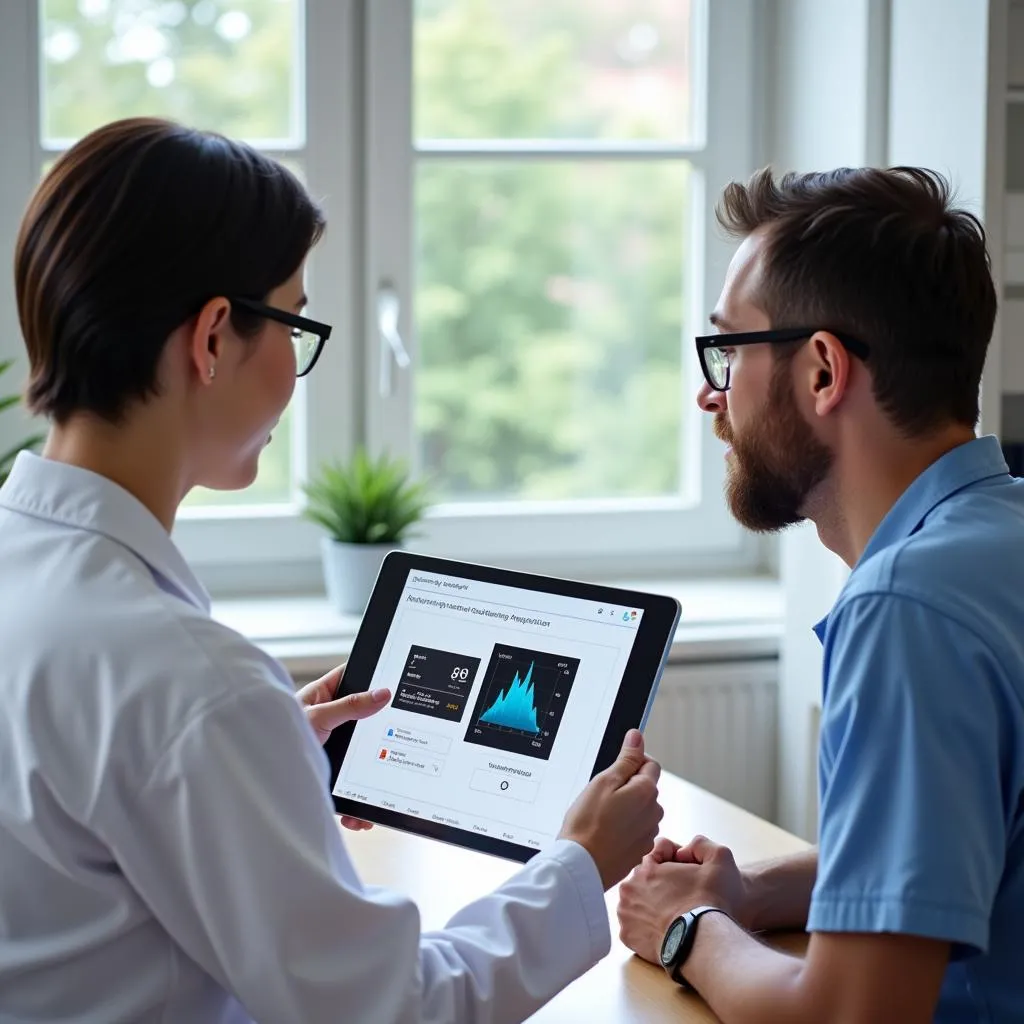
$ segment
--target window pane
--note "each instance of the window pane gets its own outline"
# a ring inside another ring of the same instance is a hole
[[[415,133],[418,138],[547,138],[691,140],[693,134],[692,5],[701,0],[415,0]]]
[[[422,161],[416,179],[417,273],[415,312],[420,352],[416,378],[415,417],[421,464],[445,498],[463,500],[503,498],[558,499],[663,495],[679,492],[684,403],[691,400],[684,387],[681,353],[686,294],[683,255],[687,236],[689,166],[681,162],[480,162]]]
[[[272,141],[279,146],[303,144],[298,47],[301,0],[40,0],[43,50],[41,111],[43,144],[59,146],[61,140],[74,139],[111,120],[134,115],[164,116],[253,141]]]

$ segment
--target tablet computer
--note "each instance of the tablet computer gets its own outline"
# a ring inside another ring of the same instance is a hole
[[[337,812],[523,862],[555,840],[567,809],[593,775],[613,762],[628,729],[645,725],[679,618],[679,603],[668,597],[401,552],[387,555],[365,612],[339,690],[339,695],[387,686],[393,695],[385,709],[368,719],[336,728],[326,745],[333,799]]]

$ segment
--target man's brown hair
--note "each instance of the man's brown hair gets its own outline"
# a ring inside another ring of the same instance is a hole
[[[978,421],[980,380],[995,319],[997,301],[983,227],[975,216],[952,205],[950,184],[935,171],[909,167],[863,168],[804,174],[788,173],[777,180],[769,167],[758,172],[746,184],[732,183],[726,188],[716,212],[721,225],[735,237],[765,229],[766,245],[758,303],[776,327],[810,327],[850,333],[870,347],[868,361],[875,397],[895,425],[909,435],[919,435],[951,421],[973,427]],[[794,354],[793,346],[779,346],[781,358]]]
[[[324,228],[323,214],[291,172],[242,143],[154,118],[134,118],[111,123],[84,137],[58,160],[31,200],[21,226],[15,252],[15,282],[19,318],[30,361],[29,408],[60,423],[82,410],[116,422],[130,404],[156,392],[158,363],[168,336],[216,296],[260,300],[294,274]],[[262,320],[233,308],[232,325],[243,337],[257,334]]]

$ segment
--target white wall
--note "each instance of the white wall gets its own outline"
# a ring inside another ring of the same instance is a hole
[[[877,162],[883,158],[885,134],[885,91],[878,88],[885,74],[887,4],[882,0],[775,0],[774,67],[769,70],[769,121],[773,129],[768,141],[770,160],[781,169],[812,170]]]
[[[786,601],[780,661],[778,784],[778,822],[786,829],[811,840],[816,839],[817,819],[817,714],[821,701],[821,646],[811,627],[829,611],[849,574],[846,565],[821,544],[812,525],[805,524],[786,533],[781,546],[781,573]]]
[[[893,57],[890,70],[888,161],[894,165],[909,164],[933,168],[952,178],[961,200],[980,214],[985,191],[988,4],[983,0],[894,0],[891,15],[891,47]]]

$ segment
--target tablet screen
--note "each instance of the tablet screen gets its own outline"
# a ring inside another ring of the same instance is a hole
[[[589,781],[644,610],[430,572],[412,571],[407,577],[369,687],[392,689],[392,701],[381,713],[357,723],[333,789],[333,795],[529,848],[542,849],[556,838],[568,806]]]

